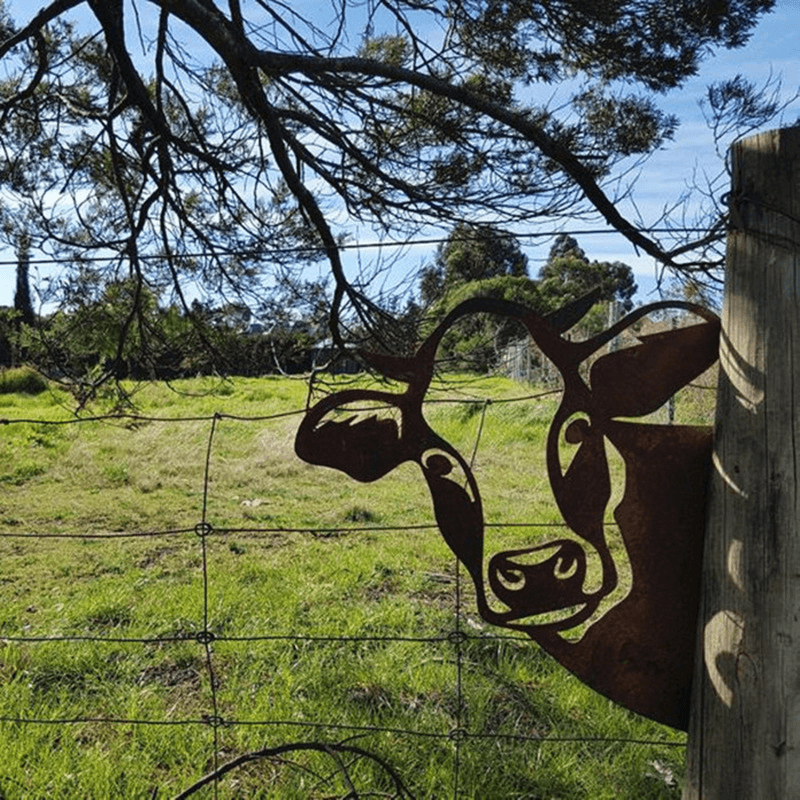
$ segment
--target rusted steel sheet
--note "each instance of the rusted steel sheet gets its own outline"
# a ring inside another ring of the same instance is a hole
[[[479,613],[489,624],[525,632],[588,685],[627,708],[679,729],[687,728],[699,588],[707,481],[711,451],[711,429],[699,427],[652,425],[629,421],[660,408],[674,393],[717,361],[719,319],[712,313],[689,302],[658,303],[638,309],[602,334],[583,342],[570,342],[563,334],[589,310],[594,297],[588,296],[545,318],[515,303],[479,298],[466,301],[450,313],[412,358],[362,353],[376,370],[407,385],[403,393],[353,389],[329,395],[310,408],[296,434],[295,452],[305,461],[338,469],[362,483],[377,480],[405,461],[417,462],[428,485],[438,529],[474,581]],[[460,318],[481,311],[519,318],[541,350],[560,370],[565,388],[546,440],[545,462],[555,502],[572,535],[500,552],[486,552],[481,495],[474,475],[462,455],[427,424],[421,407],[432,378],[436,350],[445,331]],[[608,342],[650,312],[667,308],[687,309],[702,319],[698,325],[639,338],[638,344],[597,357],[584,380],[579,368]],[[608,509],[613,489],[606,446],[613,446],[624,463],[624,494],[615,508]],[[397,418],[340,418],[347,406],[385,403],[395,408]],[[607,511],[612,511],[625,551],[612,553],[607,537]],[[630,576],[630,590],[620,598],[620,574]],[[599,566],[600,579],[587,580],[590,561]]]

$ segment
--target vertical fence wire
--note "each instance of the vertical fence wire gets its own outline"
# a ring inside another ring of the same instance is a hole
[[[215,413],[211,421],[204,467],[201,520],[200,524],[201,532],[200,538],[201,546],[203,598],[203,629],[200,634],[200,641],[204,648],[206,669],[208,674],[212,712],[209,722],[212,728],[213,748],[212,761],[214,773],[219,770],[219,755],[220,749],[219,734],[221,722],[217,694],[217,683],[213,659],[213,643],[214,637],[209,626],[209,574],[207,538],[214,531],[208,520],[208,504],[211,475],[211,462],[214,440],[220,418],[219,413]],[[214,781],[213,786],[215,799],[219,797],[219,781]]]
[[[462,566],[459,560],[455,558],[455,599],[454,632],[453,640],[455,649],[456,661],[456,707],[457,711],[456,724],[456,729],[452,732],[455,751],[454,755],[453,798],[457,800],[460,792],[461,755],[461,747],[466,738],[467,732],[463,717],[465,706],[463,687],[463,652],[464,634],[461,621],[462,616],[461,587]],[[469,463],[470,470],[474,470],[476,460],[483,432],[487,409],[491,401],[487,397],[482,405],[479,423],[475,438]],[[467,490],[466,479],[463,489]]]

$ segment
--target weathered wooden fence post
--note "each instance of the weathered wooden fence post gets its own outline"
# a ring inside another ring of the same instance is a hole
[[[717,417],[689,746],[689,768],[684,800],[781,800],[800,797],[800,127],[759,134],[735,144],[732,150],[731,232],[728,239],[726,289],[723,311]]]

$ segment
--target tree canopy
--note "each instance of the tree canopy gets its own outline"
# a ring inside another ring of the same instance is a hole
[[[652,0],[391,0],[311,4],[256,0],[51,0],[0,12],[0,187],[3,197],[0,232],[11,244],[26,235],[35,251],[69,259],[84,277],[108,263],[103,279],[133,281],[132,304],[125,330],[141,311],[136,298],[167,292],[191,315],[193,294],[203,291],[250,304],[246,294],[272,285],[273,271],[322,257],[334,282],[328,322],[336,344],[366,335],[391,348],[391,326],[370,279],[382,272],[376,264],[350,275],[341,248],[356,228],[399,238],[412,236],[427,226],[484,221],[507,227],[586,214],[599,217],[665,266],[681,269],[707,266],[701,248],[723,235],[720,227],[698,242],[658,242],[620,214],[610,189],[635,158],[644,157],[675,134],[678,121],[658,109],[658,94],[679,87],[715,49],[741,46],[774,0],[730,0],[718,3]],[[559,87],[559,102],[538,101]]]
[[[434,263],[422,269],[420,281],[420,300],[424,306],[430,305],[461,284],[499,277],[522,277],[528,275],[528,260],[514,236],[491,225],[458,223],[438,248]]]
[[[472,297],[489,297],[520,302],[539,310],[541,305],[538,288],[528,274],[528,260],[515,236],[492,225],[458,223],[450,232],[448,236],[438,247],[434,262],[421,270],[419,289],[423,333],[428,333],[459,303]],[[496,363],[500,351],[510,340],[524,336],[524,331],[516,320],[499,320],[492,315],[477,314],[461,320],[445,335],[439,349],[439,357],[453,367],[485,371]]]
[[[556,239],[552,247],[547,261],[540,270],[538,278],[540,292],[544,302],[554,308],[576,299],[596,288],[600,289],[600,300],[619,301],[624,311],[630,311],[633,307],[633,297],[637,289],[631,267],[621,262],[606,262],[590,261],[574,237],[562,233]]]
[[[619,301],[622,311],[631,311],[637,287],[631,267],[621,262],[591,261],[573,236],[561,234],[555,238],[547,260],[534,280],[528,275],[528,260],[515,236],[490,225],[467,225],[462,223],[455,226],[445,241],[440,244],[434,262],[421,270],[419,293],[424,315],[423,331],[430,331],[461,302],[473,297],[488,297],[521,303],[543,314],[551,313],[595,290],[598,301]],[[527,338],[524,329],[513,320],[499,320],[488,314],[478,314],[459,321],[443,338],[440,348],[440,357],[459,367],[484,371],[495,365],[502,350],[511,340]],[[583,330],[595,334],[608,317],[608,306],[599,307],[583,321]]]

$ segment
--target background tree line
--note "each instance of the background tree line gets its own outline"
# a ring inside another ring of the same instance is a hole
[[[136,315],[131,320],[132,294],[140,290],[132,280],[97,285],[97,291],[73,298],[68,306],[28,322],[17,308],[0,308],[0,367],[29,364],[47,376],[70,383],[79,391],[87,391],[109,372],[114,379],[167,379],[212,374],[252,376],[275,373],[297,374],[310,371],[316,359],[324,359],[319,347],[326,334],[326,302],[324,284],[309,283],[301,289],[295,286],[275,292],[271,304],[262,310],[270,324],[258,323],[248,306],[229,304],[214,307],[194,300],[187,315],[178,305],[161,305],[154,293],[135,299]],[[125,326],[129,327],[124,336],[119,335]]]
[[[244,375],[307,372],[331,355],[326,321],[329,299],[326,281],[296,281],[286,273],[255,314],[246,304],[229,303],[214,307],[194,299],[187,314],[175,304],[163,305],[155,293],[137,286],[136,281],[105,282],[99,274],[85,268],[80,280],[63,289],[66,300],[60,309],[40,319],[35,315],[27,282],[28,252],[20,250],[14,308],[0,310],[0,366],[28,362],[47,374],[79,383],[91,383],[93,377],[113,369],[115,379],[168,379],[215,372]],[[601,301],[617,301],[624,310],[632,308],[636,287],[630,267],[621,263],[591,262],[572,236],[559,234],[535,280],[529,274],[528,260],[515,236],[490,225],[461,224],[456,226],[438,248],[432,263],[423,268],[416,291],[395,314],[414,332],[409,337],[415,340],[426,335],[456,305],[469,297],[484,296],[514,300],[546,314],[598,287]],[[441,356],[454,368],[485,372],[497,366],[499,354],[510,341],[527,336],[515,323],[478,315],[454,327],[444,340]],[[608,317],[605,303],[583,322],[584,333],[594,333]]]

